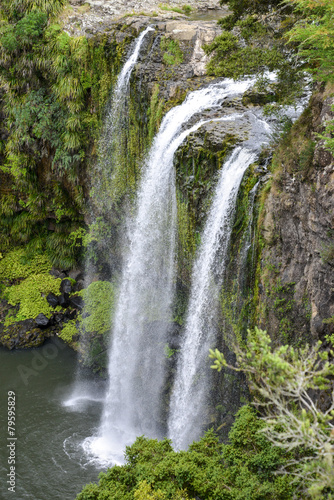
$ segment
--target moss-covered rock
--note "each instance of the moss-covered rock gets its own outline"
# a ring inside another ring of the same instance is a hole
[[[16,349],[38,347],[44,343],[45,339],[45,333],[41,329],[37,328],[35,322],[29,318],[28,320],[19,321],[6,327],[0,327],[0,344],[5,347],[11,350]]]

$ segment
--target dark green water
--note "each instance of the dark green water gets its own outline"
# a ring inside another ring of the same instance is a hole
[[[90,399],[69,406],[63,405],[73,391],[76,373],[76,354],[56,338],[38,349],[18,351],[0,350],[1,397],[0,424],[1,428],[0,449],[0,478],[0,499],[62,500],[73,499],[85,483],[96,481],[101,470],[88,461],[80,445],[86,437],[94,434],[99,423],[102,407],[101,399],[98,395],[103,387],[101,382],[87,380],[82,386],[81,393],[85,390],[94,395],[95,401]],[[7,405],[8,391],[15,391],[15,471],[15,492],[8,491],[7,476],[9,472],[8,456],[11,450],[6,445],[14,441],[8,440],[7,415]]]

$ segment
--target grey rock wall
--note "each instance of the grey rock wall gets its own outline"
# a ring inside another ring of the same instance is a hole
[[[334,98],[319,92],[311,101],[310,113],[306,119],[309,123],[309,139],[314,141],[314,153],[307,172],[301,173],[300,166],[303,159],[303,151],[296,155],[294,170],[283,168],[279,181],[275,180],[265,203],[265,213],[262,228],[265,247],[262,253],[261,266],[260,301],[262,305],[260,312],[263,325],[277,341],[290,341],[294,343],[305,340],[313,342],[319,339],[324,340],[325,336],[333,331],[333,325],[327,324],[325,320],[334,316],[334,159],[316,134],[323,132],[326,121],[334,118],[334,113],[331,108],[334,103]],[[300,138],[296,137],[296,149]]]

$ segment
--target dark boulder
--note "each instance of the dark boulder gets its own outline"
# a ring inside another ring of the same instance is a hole
[[[41,313],[36,317],[35,322],[38,327],[41,327],[43,328],[47,327],[49,325],[50,321],[43,313]]]
[[[70,279],[64,279],[61,283],[60,288],[60,292],[61,290],[62,294],[70,294],[72,291],[72,285]]]
[[[59,302],[57,296],[52,293],[49,293],[46,298],[46,299],[50,306],[54,307],[54,308],[58,306],[59,304]]]
[[[4,328],[0,336],[0,344],[9,349],[22,349],[26,348],[37,347],[43,344],[45,340],[45,336],[40,328],[36,328],[36,322],[32,319],[29,319],[17,322]]]
[[[69,305],[69,294],[67,293],[62,293],[58,298],[59,305],[64,308],[68,307]]]
[[[82,310],[84,306],[84,302],[81,296],[76,295],[69,297],[69,301],[71,306],[80,310]]]

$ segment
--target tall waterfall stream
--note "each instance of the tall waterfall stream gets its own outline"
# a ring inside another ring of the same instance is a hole
[[[194,439],[198,438],[202,425],[205,402],[205,396],[208,391],[209,373],[208,352],[209,348],[214,346],[216,329],[215,325],[216,309],[221,283],[214,278],[214,272],[218,266],[224,267],[231,233],[234,210],[239,187],[244,173],[248,167],[256,159],[256,153],[245,148],[237,147],[223,166],[202,239],[202,243],[193,270],[192,284],[184,335],[170,407],[169,434],[176,448],[186,448]],[[219,254],[219,262],[216,261]]]

